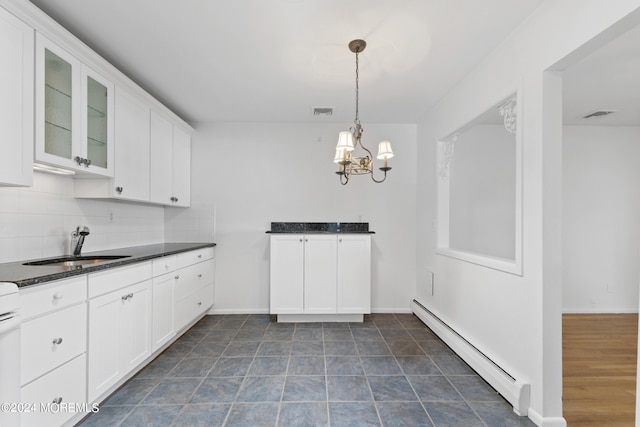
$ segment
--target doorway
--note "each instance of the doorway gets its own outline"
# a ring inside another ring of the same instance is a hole
[[[634,426],[638,331],[638,289],[640,281],[640,142],[640,86],[637,81],[640,70],[640,25],[573,64],[563,71],[563,313],[563,400],[564,414],[569,426]]]

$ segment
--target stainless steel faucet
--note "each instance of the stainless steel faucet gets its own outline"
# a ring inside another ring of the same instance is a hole
[[[72,236],[73,254],[75,256],[80,256],[81,252],[85,238],[90,232],[89,228],[85,226],[82,227],[78,226],[76,230],[71,234]]]

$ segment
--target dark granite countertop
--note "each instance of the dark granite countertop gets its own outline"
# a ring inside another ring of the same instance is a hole
[[[369,224],[362,222],[325,222],[321,223],[317,222],[272,222],[270,231],[265,232],[271,234],[294,234],[303,233],[308,234],[315,233],[334,234],[338,233],[345,234],[374,234],[375,232],[369,230]]]
[[[14,282],[20,287],[24,287],[84,274],[110,269],[192,250],[215,246],[215,243],[166,243],[157,244],[83,253],[82,256],[127,256],[127,257],[97,264],[71,267],[44,265],[32,266],[22,265],[26,262],[31,262],[39,260],[26,260],[0,264],[0,282]]]

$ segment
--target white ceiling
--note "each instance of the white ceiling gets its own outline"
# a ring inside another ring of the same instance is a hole
[[[640,25],[619,37],[570,67],[563,72],[563,115],[565,124],[580,125],[615,125],[640,126]],[[607,116],[588,119],[581,119],[586,115],[597,110],[612,110],[617,112]]]
[[[360,56],[360,117],[364,123],[417,123],[431,107],[539,5],[541,0],[174,0],[30,0],[189,122],[209,121],[350,122],[354,119],[355,56],[346,48],[350,40],[363,37],[369,45]],[[332,118],[314,117],[311,113],[312,106],[332,106],[336,109]]]

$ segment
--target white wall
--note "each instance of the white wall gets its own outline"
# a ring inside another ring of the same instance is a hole
[[[374,311],[408,311],[415,287],[415,258],[416,125],[376,125],[364,123],[366,147],[377,150],[377,142],[384,139],[392,141],[395,156],[389,163],[393,168],[384,184],[375,184],[367,177],[355,177],[345,186],[340,185],[333,160],[338,132],[348,127],[329,124],[202,123],[197,126],[192,146],[192,208],[186,212],[167,210],[167,240],[181,240],[183,233],[190,240],[214,240],[216,244],[216,293],[214,312],[268,312],[269,278],[269,238],[266,233],[272,221],[311,222],[368,222],[375,233],[372,238],[372,307]]]
[[[544,72],[562,60],[568,65],[597,46],[605,43],[640,21],[640,0],[603,3],[595,0],[582,1],[579,8],[572,0],[548,0],[434,108],[419,130],[419,163],[433,162],[437,139],[448,135],[517,89],[521,90],[523,114],[520,120],[523,148],[523,275],[519,276],[435,254],[436,235],[431,229],[422,227],[418,236],[417,267],[417,293],[425,306],[442,318],[486,354],[518,378],[531,384],[530,418],[540,426],[565,426],[562,416],[562,362],[561,355],[562,267],[561,236],[562,178],[561,75]],[[437,211],[435,164],[418,170],[418,220],[433,224]],[[430,271],[435,272],[435,293],[432,297],[422,289],[430,278]]]
[[[563,257],[564,261],[563,282],[563,306],[565,312],[638,312],[638,284],[640,273],[640,177],[640,127],[565,126],[563,136]]]
[[[0,262],[11,262],[21,260],[62,255],[68,253],[70,233],[80,224],[90,227],[90,235],[86,238],[83,250],[85,252],[164,242],[164,209],[160,207],[138,205],[96,200],[77,199],[73,198],[73,178],[45,173],[34,172],[34,182],[32,187],[24,188],[0,188]],[[107,212],[113,212],[114,221],[109,224]]]

